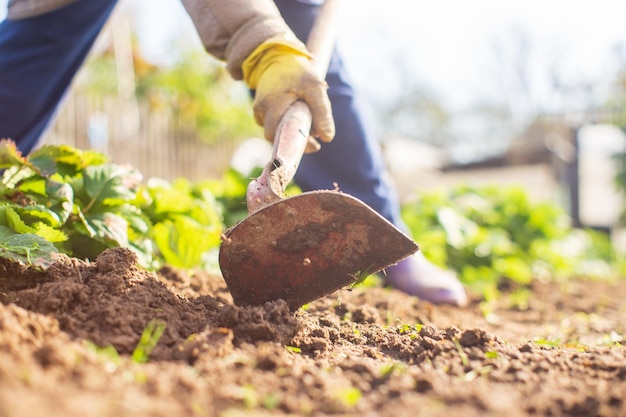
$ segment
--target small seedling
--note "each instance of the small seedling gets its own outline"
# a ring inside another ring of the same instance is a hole
[[[337,394],[337,398],[341,401],[344,406],[351,407],[356,405],[360,400],[362,396],[361,391],[353,387],[344,389],[338,390]]]
[[[265,409],[272,410],[276,408],[280,405],[281,400],[280,399],[280,394],[276,393],[272,393],[263,398],[262,404]]]
[[[289,351],[295,353],[301,353],[301,348],[294,346],[286,345],[285,348]]]
[[[398,329],[399,334],[404,335],[409,335],[411,339],[415,339],[420,332],[424,325],[420,323],[418,323],[413,326],[409,325],[410,324],[403,323]]]
[[[406,366],[402,363],[400,363],[392,362],[381,367],[379,377],[380,379],[385,380],[392,376],[395,372],[401,372],[406,369]]]
[[[463,366],[468,366],[469,362],[468,355],[464,352],[463,348],[460,343],[456,338],[454,342],[461,359]]]
[[[533,341],[536,345],[546,347],[557,348],[561,347],[563,343],[561,338],[545,338],[537,337],[533,339]]]
[[[356,281],[350,285],[351,289],[359,286],[369,288],[379,286],[381,280],[375,275],[370,272],[373,265],[369,265],[364,271],[358,271],[354,276]]]
[[[498,352],[494,351],[489,351],[485,352],[485,358],[490,359],[497,359],[499,356]]]
[[[253,409],[257,407],[259,403],[259,395],[254,386],[250,385],[246,385],[240,389],[242,389],[242,393],[244,406],[248,409]]]
[[[156,346],[166,327],[166,323],[158,320],[151,320],[143,331],[139,342],[132,355],[132,360],[137,363],[146,363],[148,360],[153,350]]]

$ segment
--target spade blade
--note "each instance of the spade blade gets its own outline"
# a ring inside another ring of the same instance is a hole
[[[361,278],[394,264],[418,250],[417,244],[389,222],[358,199],[336,191],[313,191],[278,201],[267,206],[252,214],[224,234],[220,249],[219,260],[222,273],[236,305],[259,305],[271,300],[284,299],[293,310],[355,282]]]

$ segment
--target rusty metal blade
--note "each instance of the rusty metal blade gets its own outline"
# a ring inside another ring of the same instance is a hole
[[[224,234],[220,250],[219,260],[222,273],[236,305],[259,305],[272,300],[283,299],[294,309],[355,282],[361,277],[374,273],[394,264],[418,250],[418,245],[380,215],[356,198],[336,191],[313,191],[275,202],[257,211],[229,230]]]

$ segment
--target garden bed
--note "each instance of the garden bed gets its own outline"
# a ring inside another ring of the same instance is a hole
[[[620,342],[626,333],[626,281],[533,281],[530,293],[504,289],[502,297],[488,307],[475,296],[468,307],[437,306],[382,287],[341,290],[292,313],[282,301],[247,308],[235,307],[221,277],[200,272],[186,273],[167,267],[154,274],[140,268],[133,253],[124,249],[109,249],[90,264],[63,255],[45,274],[5,263],[0,269],[0,416],[104,416],[263,415],[456,416],[617,416],[626,415],[626,351]]]

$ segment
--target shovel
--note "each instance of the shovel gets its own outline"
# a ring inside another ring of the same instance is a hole
[[[354,284],[368,276],[400,261],[418,250],[417,244],[375,211],[356,198],[338,191],[323,190],[308,192],[284,199],[284,191],[293,178],[307,145],[311,126],[311,112],[304,102],[298,101],[291,106],[281,120],[274,141],[272,158],[259,177],[250,183],[247,190],[248,217],[223,233],[219,256],[221,272],[236,305],[261,305],[268,301],[284,299],[292,310],[349,285]],[[325,76],[334,46],[336,28],[336,0],[327,0],[322,6],[306,45],[314,56],[314,65],[319,74]]]

